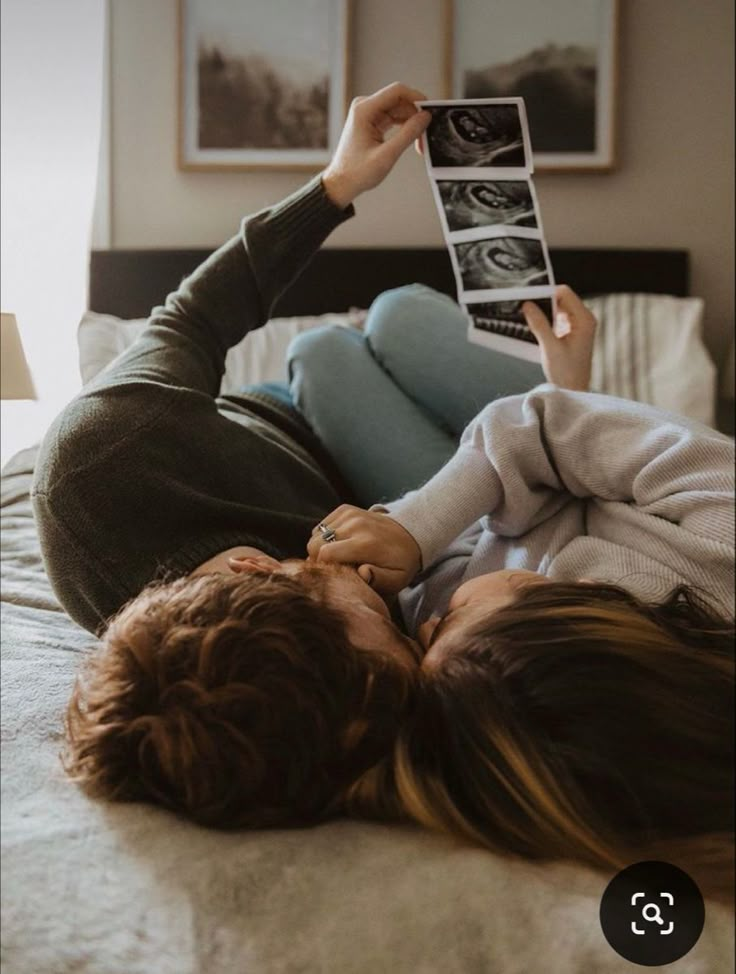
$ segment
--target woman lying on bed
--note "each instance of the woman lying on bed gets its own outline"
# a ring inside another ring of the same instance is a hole
[[[558,388],[578,381],[592,322],[580,316],[568,342],[549,344],[555,385],[519,395],[545,378],[539,369],[467,345],[454,303],[417,289],[386,295],[372,309],[367,341],[346,330],[319,355],[319,335],[294,349],[292,392],[342,468],[339,472],[297,412],[261,393],[217,399],[227,349],[265,321],[272,303],[333,228],[349,216],[351,199],[380,182],[428,121],[412,104],[422,94],[394,85],[353,105],[333,165],[296,195],[254,216],[154,313],[140,338],[63,411],[42,444],[32,495],[45,564],[56,594],[72,618],[102,638],[83,669],[68,711],[66,768],[91,794],[111,799],[155,801],[203,824],[221,827],[303,826],[342,812],[410,818],[528,856],[568,856],[613,868],[626,860],[636,842],[730,829],[729,665],[723,646],[724,625],[683,599],[659,610],[644,606],[684,580],[719,598],[728,589],[732,555],[726,523],[733,508],[729,442],[717,434],[643,407]],[[414,561],[383,559],[384,540],[348,554],[350,561],[371,553],[375,586],[390,589],[412,580],[400,603],[409,632],[455,601],[420,670],[420,648],[391,623],[386,603],[355,569],[328,562],[378,523],[398,533]],[[495,603],[514,598],[488,621],[498,631],[489,650],[485,621],[466,618],[474,587],[459,584],[495,568],[529,568],[552,581],[527,587],[515,574]],[[318,535],[338,538],[301,562],[314,524],[348,497],[344,477],[367,506],[430,482],[389,516],[342,510]],[[486,402],[509,394],[480,414],[454,460],[456,436]],[[337,404],[324,430],[310,388]],[[387,316],[395,325],[385,346],[377,340]],[[386,143],[382,134],[393,124],[399,133]]]
[[[383,295],[371,310],[364,338],[333,328],[300,336],[291,349],[292,386],[307,417],[358,489],[371,477],[370,492],[398,496],[401,483],[417,482],[413,456],[434,460],[460,435],[459,449],[419,490],[369,512],[345,504],[327,515],[308,546],[317,564],[352,564],[385,597],[397,594],[408,634],[417,636],[424,650],[416,705],[402,726],[393,756],[356,782],[348,797],[353,809],[407,815],[420,823],[488,846],[534,857],[569,857],[614,867],[654,855],[680,862],[710,888],[731,883],[733,839],[733,696],[734,452],[732,440],[706,427],[644,405],[588,393],[594,320],[577,296],[563,286],[556,293],[572,329],[560,340],[535,304],[524,308],[540,346],[547,385],[490,403],[473,419],[474,406],[514,383],[534,385],[534,367],[468,344],[458,305],[424,288],[411,287]]]

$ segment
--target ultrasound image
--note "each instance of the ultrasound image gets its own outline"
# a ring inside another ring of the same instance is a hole
[[[510,167],[517,168],[526,166],[522,127],[518,106],[514,104],[476,106],[440,106],[428,107],[434,117],[427,130],[427,137],[431,162],[434,167]]]
[[[515,237],[501,237],[454,245],[464,290],[515,288],[549,284],[549,277],[541,241]]]
[[[483,226],[504,225],[537,228],[537,223],[533,199],[528,181],[522,180],[498,181],[451,181],[439,180],[437,183],[450,232]]]
[[[525,318],[521,309],[526,299],[478,303],[465,306],[476,329],[517,339],[537,345],[536,339],[526,324]],[[533,299],[550,321],[552,320],[552,299]]]

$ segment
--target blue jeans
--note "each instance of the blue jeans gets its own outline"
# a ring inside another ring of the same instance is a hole
[[[291,398],[335,460],[361,506],[395,498],[423,484],[454,454],[463,429],[488,402],[501,397],[524,392],[545,381],[541,367],[467,342],[467,320],[454,300],[423,285],[411,285],[382,293],[371,305],[363,333],[333,325],[300,334],[290,345],[288,356]]]

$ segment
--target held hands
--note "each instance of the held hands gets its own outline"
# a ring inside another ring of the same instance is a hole
[[[528,325],[540,345],[543,370],[548,381],[560,387],[576,391],[588,391],[590,385],[593,344],[597,323],[594,316],[575,293],[566,284],[555,288],[558,317],[561,312],[569,324],[569,329],[566,334],[555,333],[550,323],[539,307],[532,302],[525,302],[522,308]]]
[[[399,83],[393,83],[369,96],[354,98],[334,155],[324,172],[322,178],[326,193],[337,206],[343,209],[361,193],[373,188],[382,182],[403,152],[420,136],[431,120],[430,112],[418,110],[413,102],[427,97],[421,92]],[[389,140],[384,141],[385,134],[395,126],[399,127]]]
[[[325,563],[352,564],[358,566],[358,575],[382,595],[396,594],[408,584],[421,568],[421,552],[413,536],[388,514],[365,510],[349,505],[342,505],[324,518],[323,524],[334,532],[336,540],[326,541],[317,528],[306,546],[310,558]]]

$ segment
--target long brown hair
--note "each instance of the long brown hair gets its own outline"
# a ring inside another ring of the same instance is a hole
[[[114,800],[155,802],[206,825],[223,828],[304,825],[324,819],[339,809],[346,786],[391,750],[412,688],[412,674],[386,654],[359,649],[350,642],[343,617],[323,601],[318,591],[282,574],[254,573],[232,577],[219,574],[195,576],[147,588],[112,621],[99,646],[85,661],[66,713],[65,769],[89,794]]]
[[[613,871],[642,858],[663,857],[687,869],[711,895],[730,895],[732,880],[733,838],[733,715],[734,629],[686,589],[678,589],[661,605],[645,604],[617,586],[554,583],[525,587],[518,599],[467,632],[423,673],[415,707],[400,732],[393,758],[367,773],[350,791],[351,808],[389,818],[401,816],[487,847],[533,858],[571,858]]]

